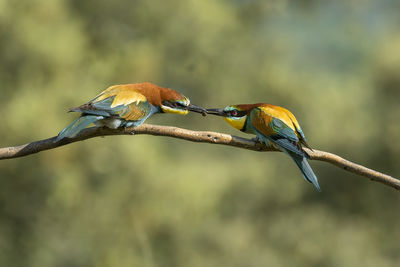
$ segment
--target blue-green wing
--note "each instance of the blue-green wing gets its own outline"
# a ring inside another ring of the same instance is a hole
[[[272,128],[276,135],[280,136],[281,137],[286,138],[294,142],[298,142],[299,140],[295,132],[281,120],[277,118],[273,118],[270,124],[271,129]]]
[[[303,157],[307,157],[308,155],[304,152],[299,144],[299,139],[294,131],[282,121],[281,120],[277,118],[273,118],[269,125],[273,130],[274,134],[269,136],[269,139],[275,143],[279,146],[295,154]]]
[[[70,110],[72,111],[83,112],[81,113],[92,115],[97,115],[106,117],[110,117],[119,118],[129,121],[135,121],[143,119],[147,117],[152,111],[151,105],[146,101],[137,101],[127,104],[123,104],[114,106],[115,102],[115,95],[110,97],[106,98],[99,101],[94,100],[83,105],[77,108]]]

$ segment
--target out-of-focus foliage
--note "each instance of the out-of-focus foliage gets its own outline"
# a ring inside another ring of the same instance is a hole
[[[267,102],[285,106],[296,114],[312,146],[335,153],[395,176],[400,177],[400,30],[400,5],[398,0],[280,1],[169,0],[147,1],[98,0],[92,1],[0,0],[0,109],[1,119],[0,146],[16,145],[53,136],[75,118],[76,114],[66,113],[67,108],[81,104],[112,84],[150,81],[179,90],[190,98],[193,103],[207,107],[218,107],[238,103]],[[317,162],[311,163],[320,180],[323,193],[317,193],[312,186],[304,181],[294,163],[282,153],[259,153],[215,145],[199,144],[159,137],[142,136],[93,139],[27,157],[0,162],[0,266],[301,266],[398,266],[400,260],[399,193],[389,188],[352,175],[328,164]],[[221,131],[241,135],[218,118],[191,114],[187,116],[161,115],[151,118],[150,123],[175,125],[186,128]]]

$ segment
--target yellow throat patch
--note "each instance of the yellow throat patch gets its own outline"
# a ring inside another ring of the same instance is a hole
[[[162,105],[161,107],[163,111],[163,112],[168,113],[172,113],[177,114],[184,115],[188,114],[188,110],[176,109]]]
[[[243,116],[243,117],[236,118],[224,117],[224,120],[227,122],[233,127],[239,130],[242,130],[244,128],[247,116]]]

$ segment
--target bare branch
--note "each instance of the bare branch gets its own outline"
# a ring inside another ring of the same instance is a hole
[[[196,142],[200,142],[225,145],[257,151],[278,151],[274,148],[268,147],[252,140],[215,132],[203,131],[194,131],[175,127],[144,124],[134,129],[132,128],[121,128],[117,129],[101,128],[94,127],[86,129],[81,132],[74,138],[61,140],[60,142],[54,142],[56,137],[42,140],[19,146],[13,147],[0,148],[0,160],[21,157],[66,145],[74,142],[81,141],[91,138],[100,136],[119,135],[146,134],[158,136],[166,136]],[[317,150],[312,151],[305,148],[306,152],[310,155],[311,159],[328,162],[345,170],[384,184],[394,188],[400,191],[400,180],[349,161],[331,153]]]

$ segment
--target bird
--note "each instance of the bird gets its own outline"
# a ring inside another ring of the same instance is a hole
[[[74,121],[60,132],[54,141],[57,142],[65,138],[72,138],[89,125],[93,123],[98,126],[103,126],[114,129],[121,127],[137,127],[145,122],[152,115],[158,113],[172,113],[186,115],[190,111],[201,113],[205,117],[206,111],[204,108],[191,104],[189,99],[183,95],[172,89],[161,87],[149,82],[141,82],[143,83],[124,84],[111,86],[86,103],[78,107],[72,108],[68,112],[80,112],[81,116]]]
[[[256,135],[256,140],[269,146],[272,146],[285,153],[291,157],[300,169],[305,180],[313,184],[319,192],[321,190],[317,178],[307,161],[310,157],[303,148],[303,146],[312,150],[307,142],[304,134],[295,116],[287,109],[279,106],[265,103],[258,103],[254,104],[247,104],[231,105],[221,109],[215,108],[211,109],[207,109],[207,113],[223,117],[231,126],[243,132]]]

